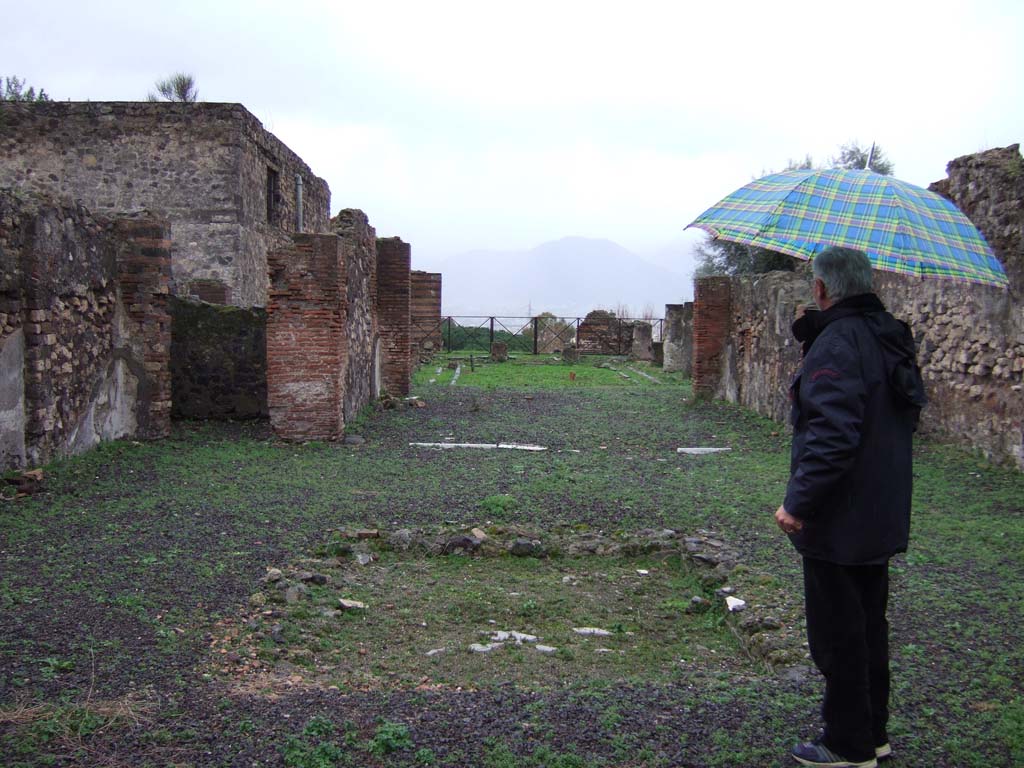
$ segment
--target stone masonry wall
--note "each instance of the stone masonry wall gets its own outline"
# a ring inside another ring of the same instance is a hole
[[[613,312],[605,310],[593,310],[587,314],[577,329],[577,347],[582,354],[619,355],[630,353],[633,347],[633,337],[635,321],[619,319]]]
[[[731,283],[729,326],[731,330],[725,342],[720,360],[721,378],[715,394],[733,402],[739,402],[778,421],[787,421],[789,417],[788,388],[801,360],[800,346],[792,336],[791,327],[798,304],[813,304],[812,283],[808,270],[778,272],[734,278]]]
[[[442,322],[442,274],[419,271],[411,271],[410,321],[411,325],[411,345],[414,364],[419,362],[421,356],[429,356],[430,351],[439,351],[443,345]]]
[[[346,422],[354,418],[360,409],[379,396],[381,388],[380,334],[377,313],[377,260],[375,231],[362,211],[353,209],[344,209],[331,222],[332,231],[341,241],[341,251],[347,273],[347,356],[344,380],[343,413]]]
[[[268,256],[270,279],[267,330],[267,393],[270,422],[277,435],[288,440],[334,440],[342,436],[344,427],[344,396],[347,353],[347,269],[343,259],[342,240],[334,235],[294,235],[292,245],[272,251]]]
[[[251,304],[266,306],[268,285],[267,252],[288,242],[290,234],[300,232],[317,234],[330,232],[330,193],[327,183],[313,174],[309,166],[273,134],[265,130],[259,121],[249,112],[240,107],[241,149],[239,194],[241,199],[240,214],[240,246],[237,259],[236,284],[241,296],[252,299]],[[299,192],[297,178],[301,178],[302,226],[300,231],[297,212]],[[276,186],[267,182],[270,172],[276,175]],[[268,208],[268,197],[272,186],[277,188]]]
[[[912,325],[930,403],[922,415],[922,430],[972,447],[992,459],[1024,468],[1024,308],[1017,288],[1021,281],[1024,222],[1024,178],[1018,172],[1020,157],[1017,146],[960,158],[949,163],[949,178],[933,186],[970,214],[1005,266],[1012,285],[1009,290],[945,280],[914,278],[881,271],[874,272],[875,291],[892,313]],[[704,386],[723,398],[740,403],[780,421],[788,418],[787,386],[800,361],[799,349],[789,330],[798,303],[811,303],[811,274],[807,267],[793,272],[732,278],[730,286],[731,311],[723,336],[726,344],[715,375],[707,371]],[[704,321],[699,304],[695,306],[695,341]],[[697,280],[698,293],[706,280]]]
[[[631,342],[629,350],[629,356],[631,360],[646,361],[653,361],[654,357],[653,346],[653,331],[650,323],[643,321],[633,321],[632,325]]]
[[[687,302],[683,304],[666,305],[665,315],[664,354],[663,370],[667,371],[679,372],[686,376],[692,376],[693,308],[693,302]]]
[[[158,438],[169,432],[170,398],[169,356],[170,322],[166,304],[171,269],[167,224],[142,213],[110,222],[94,218],[82,206],[56,205],[36,195],[0,189],[0,401],[0,468],[40,464],[59,456],[83,451],[102,441],[121,437]]]
[[[381,342],[382,376],[382,388],[395,397],[409,395],[411,383],[410,332],[410,308],[411,286],[410,277],[411,247],[398,237],[377,239],[378,275],[378,318]]]
[[[303,206],[306,231],[327,231],[329,192],[325,181],[314,176],[307,165],[259,123],[242,105],[209,103],[184,104],[136,102],[48,102],[5,105],[0,131],[0,186],[11,186],[61,199],[80,201],[92,211],[105,214],[148,209],[170,221],[173,265],[172,291],[176,295],[241,306],[265,306],[267,300],[266,253],[286,233],[296,231],[295,174],[303,176]],[[270,170],[276,175],[277,184],[267,183]],[[268,190],[275,189],[268,207]]]
[[[1010,462],[1024,470],[1024,305],[1004,289],[942,281],[922,281],[884,273],[876,273],[876,292],[894,313],[912,324],[918,344],[920,362],[930,401],[924,413],[923,426],[943,436],[968,444],[993,460]]]
[[[169,305],[172,318],[171,367],[174,417],[197,419],[246,419],[267,417],[266,338],[267,312],[261,308],[247,309],[172,298]]]
[[[929,188],[953,201],[982,232],[1002,263],[1010,282],[1011,293],[1017,297],[1024,295],[1024,163],[1018,143],[1004,148],[998,148],[956,158],[947,165],[947,178],[933,184]]]
[[[1024,328],[1014,321],[1009,296],[1005,290],[945,281],[921,279],[874,271],[875,291],[895,316],[911,324],[918,346],[918,355],[930,402],[922,416],[921,431],[968,444],[994,460],[1011,462],[1024,469],[1024,385]],[[810,302],[811,280],[808,270],[739,277],[732,279],[730,328],[713,393],[782,422],[789,417],[788,386],[800,362],[800,349],[789,330],[798,304]]]

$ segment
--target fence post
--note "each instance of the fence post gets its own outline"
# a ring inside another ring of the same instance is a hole
[[[447,348],[449,353],[453,352],[452,351],[452,317],[450,316],[446,318],[447,326]]]
[[[539,318],[535,316],[532,321],[533,325],[533,355],[538,355],[538,338]]]
[[[495,319],[492,315],[489,320],[490,330],[489,339],[489,343],[493,346],[494,340],[494,325]]]

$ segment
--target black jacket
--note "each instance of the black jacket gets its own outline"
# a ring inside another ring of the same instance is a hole
[[[806,356],[791,386],[793,434],[790,477],[784,503],[787,512],[803,521],[803,529],[790,538],[801,555],[846,565],[882,563],[908,547],[912,480],[912,435],[925,400],[910,327],[892,317],[873,293],[847,298],[823,312],[810,314],[793,326],[797,337],[805,342]]]

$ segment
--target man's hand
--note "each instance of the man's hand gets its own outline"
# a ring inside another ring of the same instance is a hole
[[[794,533],[802,529],[803,525],[801,520],[789,514],[786,510],[784,506],[780,506],[775,513],[775,520],[782,531],[788,534]]]

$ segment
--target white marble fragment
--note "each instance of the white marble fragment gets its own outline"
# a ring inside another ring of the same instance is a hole
[[[730,612],[738,612],[744,610],[746,606],[746,601],[729,595],[726,599],[726,603],[727,607]]]
[[[579,628],[573,628],[574,633],[584,636],[609,636],[613,633],[604,629],[592,627],[577,627]]]
[[[498,642],[496,643],[492,643],[484,644],[474,643],[469,646],[469,650],[475,653],[489,653],[500,648],[505,644]]]

